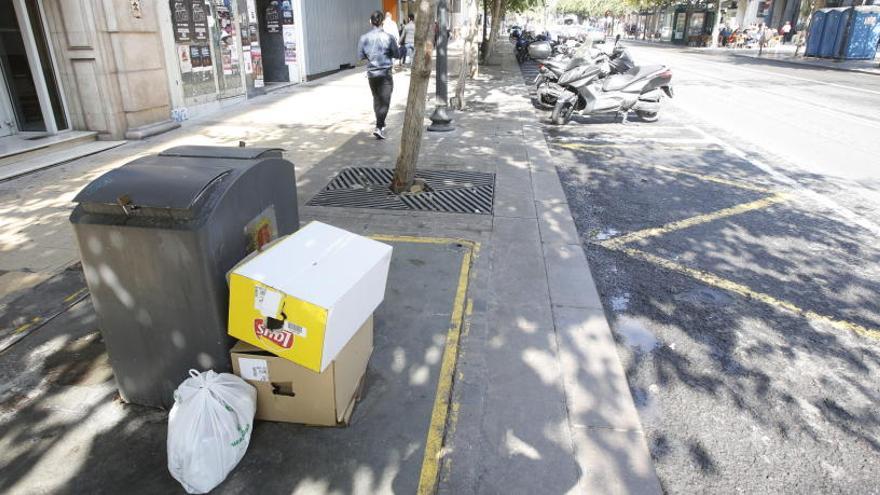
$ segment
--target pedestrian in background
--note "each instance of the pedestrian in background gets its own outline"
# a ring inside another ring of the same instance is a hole
[[[386,12],[382,25],[382,29],[387,33],[393,37],[395,41],[399,46],[400,39],[399,28],[394,21],[390,12]]]
[[[731,31],[727,24],[724,24],[723,27],[720,32],[720,37],[721,45],[725,48],[728,44],[729,37],[731,33]]]
[[[792,28],[790,21],[786,21],[784,25],[780,29],[780,33],[782,36],[782,44],[789,43],[791,39],[790,35]]]
[[[383,21],[383,13],[377,10],[372,13],[370,19],[372,29],[360,37],[358,48],[359,60],[368,60],[367,67],[367,75],[373,98],[373,104],[376,122],[373,134],[377,139],[385,139],[385,121],[390,105],[390,101],[393,89],[393,77],[392,73],[393,59],[400,57],[398,44],[396,38],[382,29]]]
[[[408,21],[404,26],[401,40],[404,48],[402,54],[402,63],[408,63],[408,65],[412,65],[413,60],[412,59],[414,51],[415,25],[414,14],[410,13],[408,16]]]

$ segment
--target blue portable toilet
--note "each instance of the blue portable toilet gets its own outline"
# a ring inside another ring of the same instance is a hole
[[[880,38],[880,6],[862,6],[854,8],[849,24],[849,29],[847,35],[847,42],[844,48],[843,55],[843,59],[872,59],[875,57],[878,41]]]
[[[813,57],[818,56],[825,26],[826,19],[829,9],[820,9],[820,10],[815,11],[811,20],[808,34],[808,38],[806,46],[805,55]]]
[[[818,56],[829,58],[836,57],[841,53],[843,44],[845,40],[848,22],[852,7],[838,7],[829,9],[827,14]]]

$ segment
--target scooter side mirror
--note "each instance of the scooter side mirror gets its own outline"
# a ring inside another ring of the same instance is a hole
[[[617,34],[615,38],[615,45],[617,45],[619,43],[621,36],[620,34]]]

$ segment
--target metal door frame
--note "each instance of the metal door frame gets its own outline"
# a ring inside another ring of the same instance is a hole
[[[52,107],[45,75],[42,69],[40,55],[37,49],[36,41],[27,10],[25,0],[11,0],[15,11],[37,95],[46,128],[45,134],[56,135],[59,131]],[[44,7],[41,0],[36,0],[36,6],[39,11],[41,24],[46,41],[50,66],[55,73],[55,81],[59,95],[61,110],[64,114],[70,129],[70,121],[65,94],[60,84],[54,52],[48,32]]]
[[[10,129],[8,134],[0,133],[0,138],[17,135],[18,131],[14,111],[9,100],[8,89],[2,68],[0,68],[0,116],[5,119],[0,123],[0,127],[5,126]]]
[[[40,15],[41,24],[46,40],[49,58],[49,63],[54,73],[54,79],[57,86],[59,97],[59,102],[67,125],[66,129],[59,130],[58,132],[62,132],[69,131],[73,129],[67,100],[67,96],[63,88],[57,61],[54,45],[50,36],[50,32],[43,0],[36,0]]]

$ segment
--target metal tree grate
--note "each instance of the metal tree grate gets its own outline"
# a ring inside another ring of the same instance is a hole
[[[416,178],[425,181],[426,189],[420,193],[395,195],[390,189],[394,170],[382,168],[352,167],[341,170],[321,192],[306,203],[311,206],[350,207],[476,214],[491,214],[494,200],[495,174],[464,171],[416,170]]]

